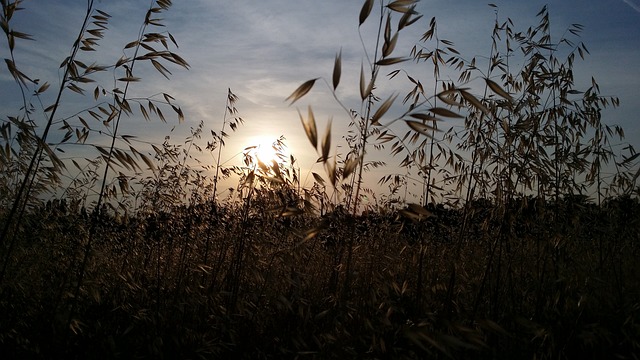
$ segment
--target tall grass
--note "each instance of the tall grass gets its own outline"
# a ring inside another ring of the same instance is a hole
[[[586,90],[575,87],[573,62],[588,55],[587,46],[577,41],[582,25],[570,25],[565,38],[552,35],[547,8],[540,10],[538,25],[520,31],[511,19],[501,20],[497,7],[489,58],[468,58],[443,36],[447,32],[434,18],[426,23],[416,11],[416,0],[365,1],[357,19],[360,31],[370,24],[378,32],[372,44],[364,44],[358,84],[344,84],[342,51],[338,51],[329,77],[307,80],[286,99],[293,105],[322,82],[352,122],[345,147],[338,147],[330,122],[320,127],[312,106],[298,111],[304,132],[326,171],[312,174],[315,184],[303,188],[297,158],[286,154],[285,138],[275,140],[276,159],[267,164],[248,146],[239,165],[228,166],[220,159],[229,134],[244,122],[237,107],[241,97],[228,90],[221,129],[208,129],[201,121],[179,145],[168,136],[161,145],[118,132],[119,125],[127,116],[166,121],[163,111],[173,111],[180,122],[185,115],[169,93],[142,99],[128,96],[141,66],[150,65],[164,77],[170,75],[168,62],[186,69],[189,64],[172,50],[176,39],[164,29],[158,15],[170,9],[171,1],[153,1],[133,41],[123,46],[125,56],[112,65],[87,65],[111,18],[88,2],[85,21],[63,65],[65,72],[52,105],[40,108],[28,104],[48,91],[19,70],[12,43],[30,36],[12,29],[11,17],[22,1],[3,2],[2,22],[12,58],[6,62],[22,94],[24,109],[2,124],[1,168],[2,272],[0,279],[0,353],[11,358],[442,358],[632,358],[640,352],[638,246],[640,210],[636,183],[638,155],[630,145],[623,156],[614,151],[612,136],[622,137],[623,129],[606,123],[602,109],[619,104],[616,97],[603,97],[595,79]],[[367,170],[384,166],[371,149],[388,151],[399,158],[403,174],[388,174],[380,180],[396,191],[375,206],[362,204],[370,191],[362,181]],[[94,104],[65,119],[58,119],[59,94],[69,90],[82,94],[100,72],[109,72],[116,83],[92,88]],[[82,162],[58,157],[53,149],[65,149],[73,140],[95,150],[95,157]],[[393,198],[415,179],[421,184],[421,202],[408,204]],[[425,26],[426,31],[410,50],[397,47],[405,28]],[[357,87],[361,95],[355,110],[338,96],[338,87]],[[240,180],[225,199],[220,199],[220,180],[235,174]],[[204,150],[212,153],[212,163],[197,168],[190,159]],[[411,90],[402,97],[387,80],[404,78]],[[55,125],[61,124],[59,142],[52,142]],[[617,170],[613,178],[605,177],[611,163]],[[62,195],[45,203],[46,192]],[[108,146],[95,129],[101,124]]]

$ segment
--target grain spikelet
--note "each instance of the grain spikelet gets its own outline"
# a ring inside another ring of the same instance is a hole
[[[333,74],[332,78],[333,82],[333,86],[334,90],[338,88],[337,87],[340,81],[341,73],[341,50],[336,56],[334,64]]]
[[[361,98],[362,100],[366,99],[369,95],[371,91],[371,82],[367,88],[365,88],[364,68],[362,64],[361,66],[360,81],[360,90]]]
[[[392,38],[387,41],[386,39],[385,42],[383,46],[383,57],[385,57],[385,58],[391,54],[395,48],[398,38],[398,33],[396,33]]]
[[[329,154],[331,145],[331,125],[332,121],[330,120],[329,120],[325,134],[325,135],[322,141],[322,156],[323,162],[327,162]]]
[[[49,87],[50,86],[48,82],[46,82],[38,88],[36,92],[36,94],[40,94],[46,91]]]
[[[314,147],[317,148],[317,129],[314,114],[310,105],[308,108],[308,119],[306,122],[300,112],[298,111],[302,124],[309,140]]]
[[[323,178],[318,174],[314,172],[312,172],[312,174],[316,182],[317,182],[321,185],[324,185],[325,182]]]
[[[409,127],[413,130],[430,138],[434,137],[433,136],[433,132],[437,131],[438,130],[433,127],[420,122],[416,121],[405,120],[405,121]]]
[[[454,96],[456,91],[454,90],[449,90],[436,94],[438,98],[446,104],[452,106],[461,107],[464,105],[462,104],[456,100],[455,96]]]
[[[484,106],[476,97],[466,91],[460,90],[460,93],[464,99],[468,101],[472,106],[486,114],[490,113],[489,109]]]
[[[362,155],[357,157],[353,157],[347,160],[342,175],[343,179],[345,179],[350,175],[351,175],[358,165],[362,159]]]
[[[291,100],[291,105],[309,92],[312,88],[314,86],[315,82],[318,78],[314,78],[314,79],[309,80],[304,83],[297,88],[290,96],[285,99],[285,101],[287,101]]]
[[[116,79],[119,81],[128,82],[137,82],[141,80],[141,78],[132,76],[127,76],[129,77],[124,77]]]
[[[395,64],[403,62],[408,60],[408,58],[398,57],[393,57],[391,58],[387,58],[380,60],[375,63],[376,65],[383,66]]]
[[[361,9],[359,17],[359,26],[361,26],[366,20],[370,14],[372,10],[374,4],[374,0],[366,0]]]
[[[423,16],[421,15],[415,17],[415,18],[411,19],[411,15],[415,13],[416,12],[412,10],[412,11],[405,12],[401,18],[398,24],[398,31],[403,29],[403,28],[411,25],[421,18]]]
[[[490,89],[495,93],[507,100],[511,102],[513,101],[513,100],[509,94],[496,83],[490,79],[486,78],[486,82]]]
[[[441,120],[437,118],[424,113],[413,113],[415,114],[410,114],[411,117],[421,120],[424,122],[429,121],[441,121]]]
[[[156,172],[156,168],[154,164],[149,157],[143,154],[139,154],[141,158],[145,163],[154,173]]]
[[[379,125],[379,120],[389,109],[390,108],[397,97],[397,94],[391,96],[383,103],[381,105],[374,114],[371,120],[372,124],[377,125]]]
[[[433,214],[422,206],[414,203],[412,203],[408,204],[408,206],[411,211],[421,216],[428,217],[432,216]]]
[[[327,162],[327,172],[329,176],[330,180],[331,183],[334,188],[336,187],[337,176],[336,165],[337,160],[335,156],[332,162]]]
[[[429,111],[437,115],[446,117],[455,118],[462,118],[464,117],[450,110],[443,108],[439,107],[435,107],[430,109],[429,110]]]

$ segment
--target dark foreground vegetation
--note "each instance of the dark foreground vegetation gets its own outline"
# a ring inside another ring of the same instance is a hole
[[[460,211],[432,207],[432,216],[414,223],[399,220],[391,214],[371,214],[355,217],[336,211],[318,219],[302,216],[279,218],[257,203],[247,215],[242,208],[176,207],[169,212],[124,219],[102,217],[80,292],[75,292],[89,225],[87,216],[66,208],[63,204],[52,204],[25,218],[26,229],[7,267],[0,299],[0,349],[5,358],[338,358],[473,358],[477,359],[556,358],[588,359],[633,358],[640,352],[640,268],[636,265],[640,255],[640,204],[625,197],[609,200],[601,208],[580,198],[565,198],[556,205],[529,199],[518,200],[503,209],[481,200]],[[304,242],[305,231],[320,223],[322,229],[315,238]],[[349,274],[344,267],[347,256],[351,257]]]
[[[169,0],[152,0],[137,38],[123,46],[123,55],[115,64],[99,65],[94,57],[111,17],[88,1],[85,21],[68,57],[59,65],[60,83],[57,91],[25,74],[14,56],[15,42],[31,38],[11,26],[21,1],[2,1],[1,23],[7,42],[6,70],[13,76],[24,106],[0,121],[0,357],[4,359],[350,359],[638,359],[640,355],[640,220],[638,155],[630,144],[613,145],[625,132],[602,117],[604,108],[618,105],[618,98],[602,96],[594,78],[585,90],[575,87],[572,68],[575,59],[589,53],[585,45],[574,41],[583,26],[573,23],[562,37],[551,37],[549,12],[542,8],[538,25],[519,32],[511,20],[496,19],[489,55],[465,60],[449,41],[440,38],[436,20],[422,22],[414,0],[364,1],[358,20],[359,31],[379,34],[372,44],[364,44],[357,104],[343,104],[336,92],[342,75],[342,52],[337,53],[330,81],[323,81],[350,121],[348,134],[332,142],[331,123],[320,135],[312,107],[299,111],[302,127],[325,172],[307,174],[313,185],[303,186],[300,166],[293,155],[285,155],[283,138],[273,143],[278,157],[266,165],[247,148],[242,165],[224,166],[221,154],[229,134],[244,123],[236,107],[238,97],[229,90],[221,128],[193,127],[185,142],[175,145],[168,135],[162,145],[119,132],[120,120],[166,120],[163,111],[186,117],[170,94],[145,98],[128,93],[139,81],[138,68],[153,69],[168,78],[170,67],[190,67],[176,52],[176,39],[162,27],[161,15],[172,6]],[[363,172],[386,164],[368,158],[376,149],[401,157],[400,174],[390,173],[379,181],[390,190],[377,195],[363,184]],[[396,49],[398,33],[410,26],[426,26],[424,35],[409,52]],[[61,94],[82,96],[87,87],[87,107],[60,118]],[[411,89],[400,104],[381,74],[389,69],[387,80],[405,77]],[[287,100],[295,104],[321,82],[318,77],[302,83]],[[237,175],[238,183],[222,201],[222,180]],[[394,67],[403,64],[427,79]],[[209,163],[197,162],[198,154],[208,153]],[[405,201],[420,186],[415,203]],[[337,140],[346,153],[333,153]]]

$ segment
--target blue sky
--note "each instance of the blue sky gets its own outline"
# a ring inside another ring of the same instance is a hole
[[[226,1],[191,0],[175,1],[170,11],[162,15],[166,28],[176,39],[180,47],[174,50],[190,63],[190,71],[168,65],[173,75],[168,81],[148,65],[137,68],[144,81],[132,85],[132,94],[144,97],[164,91],[174,96],[184,112],[187,121],[181,125],[167,112],[168,124],[155,120],[146,123],[140,115],[127,119],[120,132],[137,136],[150,142],[161,143],[167,134],[176,143],[183,142],[190,129],[202,120],[205,124],[204,143],[210,130],[219,131],[228,87],[239,97],[238,110],[246,122],[229,140],[221,158],[229,164],[240,162],[239,154],[244,147],[284,135],[291,150],[298,159],[304,180],[310,169],[323,174],[322,167],[313,164],[317,156],[305,137],[296,109],[306,113],[307,104],[314,107],[321,132],[328,118],[333,117],[334,139],[345,133],[348,116],[331,95],[324,83],[318,83],[311,93],[291,107],[284,100],[298,85],[311,78],[321,77],[330,82],[334,58],[337,52],[342,51],[343,75],[337,94],[346,107],[359,108],[358,81],[361,64],[366,61],[364,51],[373,52],[375,25],[371,18],[361,29],[366,51],[358,36],[358,16],[363,0],[310,0]],[[604,122],[624,126],[628,142],[640,149],[640,127],[638,123],[640,104],[636,94],[640,84],[640,0],[567,1],[495,1],[501,19],[511,18],[520,31],[537,24],[536,14],[545,3],[549,7],[553,32],[559,36],[573,22],[586,26],[580,38],[592,54],[583,61],[578,61],[575,68],[577,83],[588,85],[593,74],[604,94],[618,96],[621,102],[620,108],[606,111]],[[57,86],[59,77],[58,66],[67,54],[80,27],[87,1],[75,0],[30,0],[22,4],[25,9],[14,16],[13,25],[15,30],[31,34],[36,41],[19,41],[15,52],[17,65],[24,73]],[[406,55],[427,28],[430,17],[437,17],[440,38],[451,40],[466,59],[489,54],[495,9],[480,1],[422,0],[415,9],[425,17],[402,33],[396,49],[397,56]],[[135,39],[150,1],[105,0],[96,2],[96,7],[112,15],[108,31],[95,54],[82,55],[99,63],[112,63],[121,56],[123,45]],[[3,67],[0,71],[0,107],[3,117],[19,113],[18,87]],[[371,187],[383,174],[398,171],[395,167],[402,158],[391,158],[387,152],[377,153],[372,151],[368,159],[386,161],[390,167],[367,175]],[[61,116],[73,114],[91,102],[73,94],[64,96]],[[395,79],[386,82],[380,93],[398,92],[402,95],[411,88],[405,80]],[[406,64],[425,84],[429,84],[429,69]],[[4,40],[0,45],[0,53],[7,58],[7,46]],[[202,156],[203,161],[213,161],[212,157]]]

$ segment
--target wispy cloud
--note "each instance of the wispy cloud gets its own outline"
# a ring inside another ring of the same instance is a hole
[[[624,0],[622,1],[631,7],[636,11],[640,13],[640,4],[638,1],[632,0]]]

